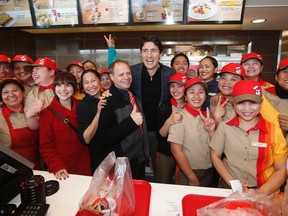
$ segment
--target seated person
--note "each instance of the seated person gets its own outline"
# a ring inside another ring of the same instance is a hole
[[[280,127],[265,120],[260,113],[260,109],[262,104],[262,93],[261,86],[257,81],[251,80],[241,80],[236,83],[233,88],[233,102],[235,111],[237,115],[232,119],[220,123],[210,143],[211,153],[211,159],[214,166],[218,172],[221,178],[219,182],[219,187],[230,188],[230,180],[239,179],[245,190],[250,186],[257,186],[257,192],[263,193],[269,195],[277,191],[285,181],[286,177],[286,171],[287,151],[286,142]]]

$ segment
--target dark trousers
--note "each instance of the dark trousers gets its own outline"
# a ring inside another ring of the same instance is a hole
[[[129,161],[131,169],[132,177],[134,179],[146,180],[145,179],[145,161],[141,162],[138,161],[138,158],[136,158],[134,159]]]

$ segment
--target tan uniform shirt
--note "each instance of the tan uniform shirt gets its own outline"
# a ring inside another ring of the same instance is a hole
[[[169,131],[168,142],[171,142],[183,145],[183,151],[188,161],[190,166],[193,170],[198,169],[207,169],[213,167],[210,158],[210,154],[209,145],[210,141],[208,133],[204,130],[203,126],[203,122],[199,115],[195,117],[186,110],[182,109],[180,111],[183,116],[182,123],[175,124],[170,126]]]
[[[9,129],[5,119],[3,115],[2,110],[0,110],[0,126],[1,124],[0,131],[0,137],[1,143],[10,148],[11,146],[11,141]],[[9,118],[12,124],[12,126],[14,129],[27,127],[25,115],[24,113],[16,112],[11,114]]]
[[[31,104],[35,101],[41,99],[44,101],[44,108],[45,108],[50,104],[54,97],[54,93],[52,89],[46,89],[42,91],[39,91],[39,86],[34,86],[30,91],[27,96],[25,100],[25,111],[30,108]]]

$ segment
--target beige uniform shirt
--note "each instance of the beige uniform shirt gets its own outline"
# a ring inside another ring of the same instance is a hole
[[[27,96],[25,100],[25,111],[27,111],[30,107],[33,102],[37,100],[42,99],[44,102],[44,108],[45,108],[50,104],[54,97],[54,93],[52,89],[46,89],[42,91],[39,91],[39,86],[34,86],[30,91]]]
[[[11,141],[9,129],[5,119],[2,113],[2,110],[0,110],[0,126],[1,124],[0,131],[0,137],[1,143],[10,148],[11,144]],[[9,116],[12,126],[14,129],[27,127],[25,115],[24,113],[16,112],[15,113],[11,113],[11,115]],[[23,139],[25,139],[24,137]]]
[[[213,167],[210,158],[210,154],[209,145],[210,141],[208,133],[204,130],[203,126],[203,122],[199,115],[195,117],[191,114],[185,109],[180,110],[180,112],[183,116],[182,123],[171,125],[169,129],[168,142],[171,142],[183,145],[183,151],[188,161],[190,166],[193,170],[198,169],[207,169]]]

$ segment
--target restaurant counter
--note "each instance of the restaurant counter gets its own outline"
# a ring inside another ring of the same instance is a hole
[[[150,183],[152,187],[150,205],[149,216],[182,216],[182,206],[181,202],[183,197],[188,194],[194,194],[214,196],[219,196],[226,197],[230,195],[233,191],[227,189],[209,188],[189,186],[184,186],[169,184]],[[86,176],[76,175],[70,174],[68,179],[59,181],[60,185],[60,188],[58,192],[50,196],[46,196],[46,202],[51,205],[48,210],[47,216],[74,216],[78,210],[80,200],[89,187],[92,177],[90,176]],[[55,180],[55,176],[53,174],[43,171],[33,171],[35,175],[42,175],[45,179],[45,181],[51,180]],[[13,199],[9,202],[19,205],[21,201],[20,198],[20,194]]]

